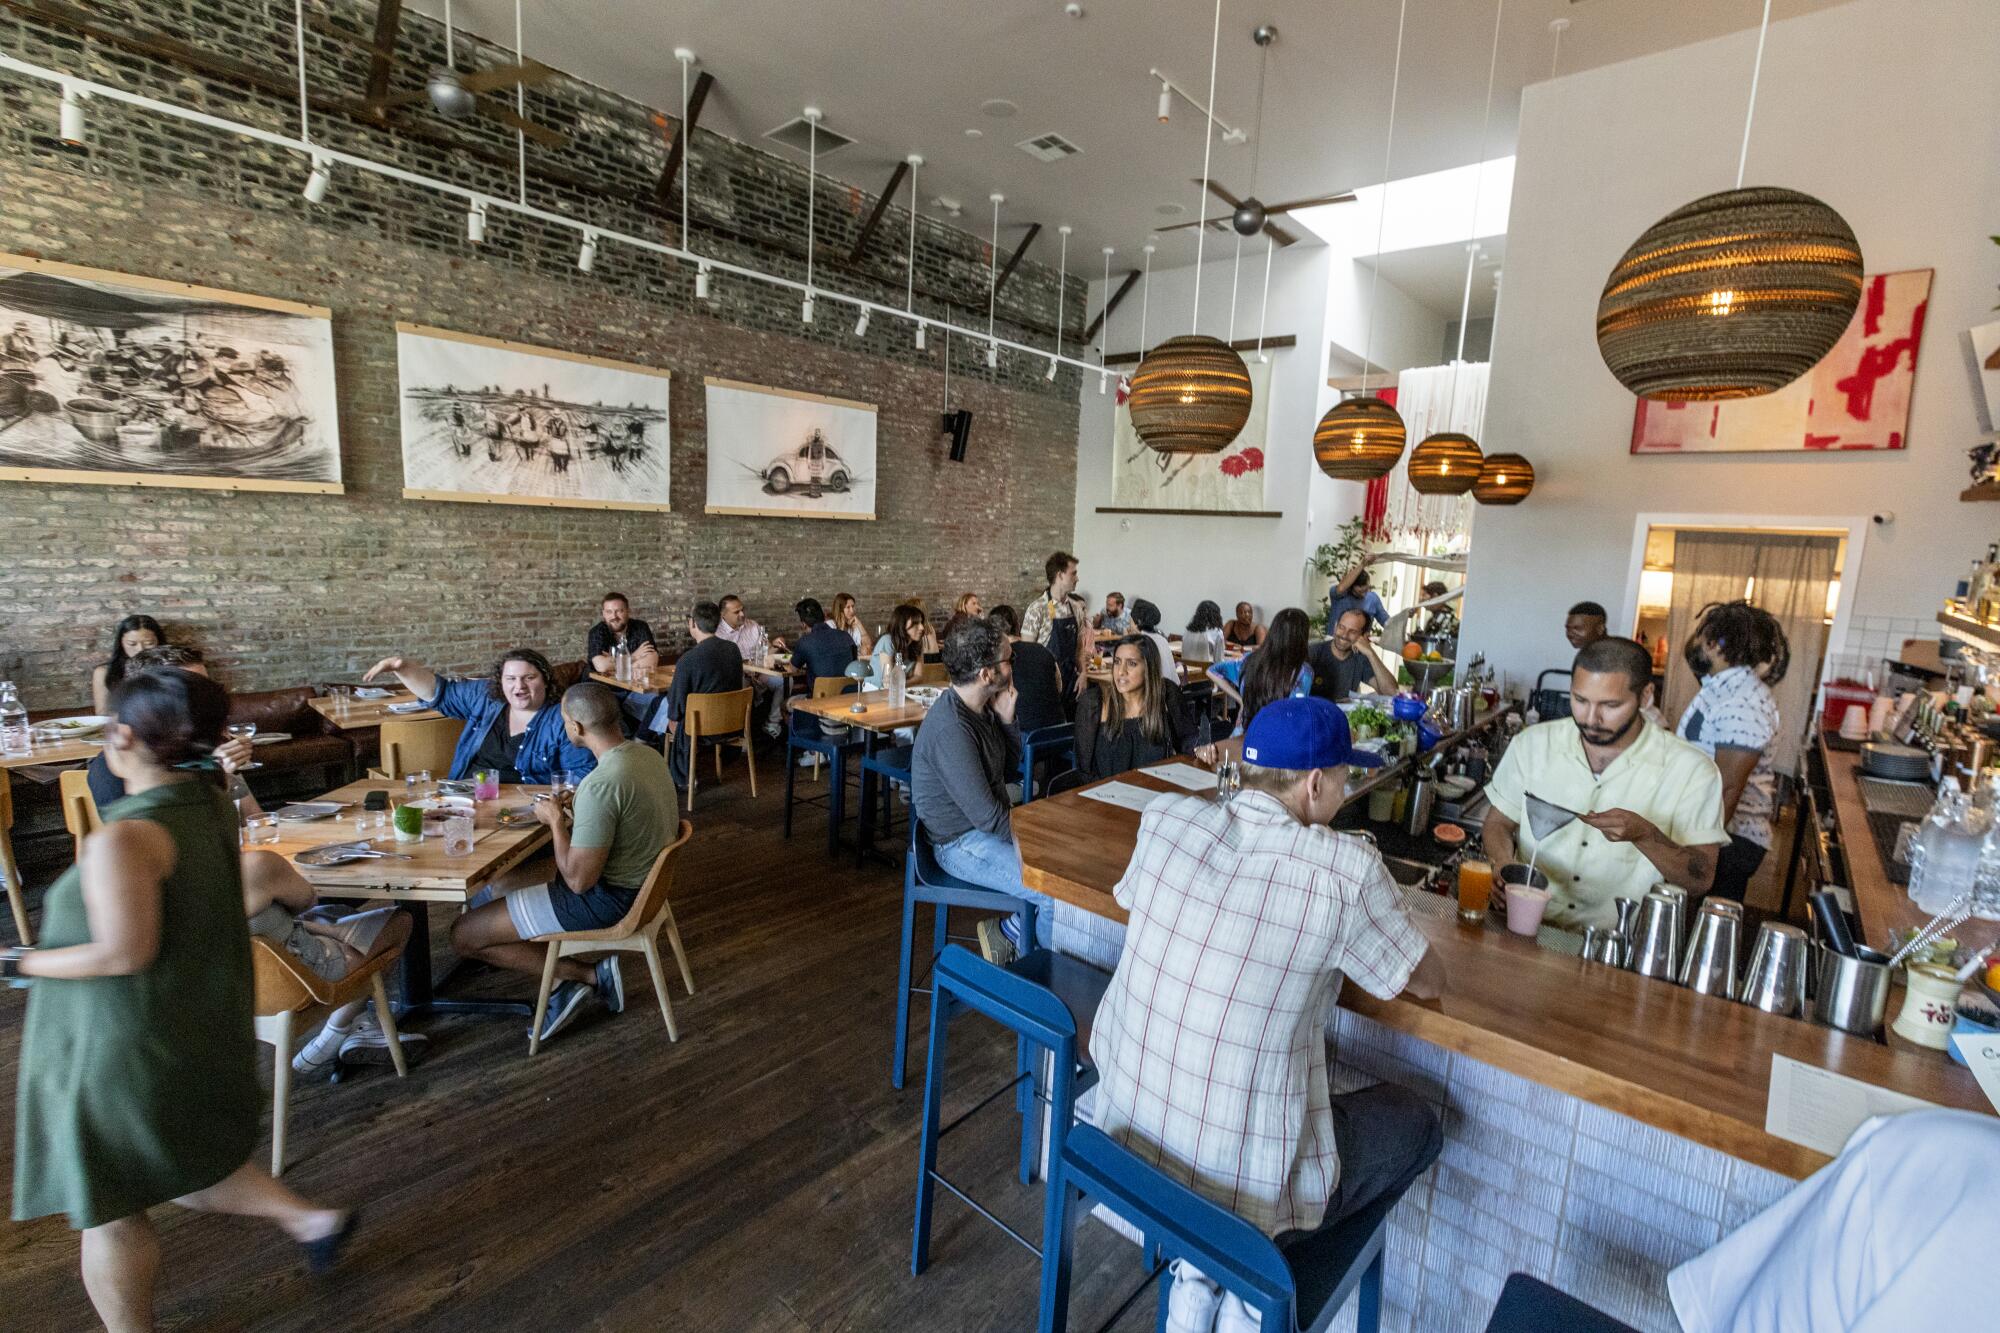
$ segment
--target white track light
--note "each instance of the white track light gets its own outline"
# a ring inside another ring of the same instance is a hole
[[[593,271],[597,249],[597,238],[595,234],[586,232],[577,258],[577,266],[580,271],[587,274]]]
[[[809,291],[804,298],[801,308],[801,319],[804,324],[812,324],[814,320],[814,297]]]
[[[1108,374],[1100,372],[1100,396],[1105,395],[1108,391]]]
[[[467,240],[474,244],[482,243],[485,238],[487,217],[487,209],[484,201],[476,200],[469,207],[467,215]]]
[[[1051,357],[1044,379],[1053,383],[1059,370],[1059,362],[1053,357]]]
[[[710,268],[706,263],[698,266],[695,284],[695,298],[705,301],[711,299],[711,287]]]
[[[866,336],[870,323],[870,311],[864,308],[861,310],[854,326],[854,336],[859,337]]]
[[[926,326],[920,322],[915,326],[914,343],[915,349],[921,351],[926,349]]]
[[[323,202],[329,190],[331,175],[331,162],[326,158],[316,155],[313,157],[311,171],[303,190],[303,196],[308,202],[316,205]]]
[[[72,86],[64,85],[61,96],[59,120],[60,124],[60,137],[63,142],[75,146],[82,146],[85,138],[85,117],[82,103],[85,97]]]
[[[989,369],[997,369],[999,354],[997,342],[989,344],[986,355],[986,363]]]
[[[1157,118],[1160,123],[1168,123],[1170,119],[1172,95],[1172,90],[1170,85],[1163,80],[1158,103]]]

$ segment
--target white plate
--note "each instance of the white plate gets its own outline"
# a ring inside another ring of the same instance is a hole
[[[472,813],[476,811],[476,805],[473,798],[460,796],[438,796],[424,799],[413,803],[415,807],[426,811],[439,810],[452,810]]]
[[[345,806],[339,802],[317,801],[313,802],[297,802],[277,810],[275,817],[282,821],[293,822],[306,822],[330,817],[339,813]]]
[[[37,726],[46,728],[69,739],[76,739],[99,732],[115,718],[105,715],[88,715],[55,719]]]
[[[364,686],[355,688],[352,696],[357,699],[370,700],[387,698],[392,697],[395,691],[391,689],[379,687]]]
[[[418,700],[413,700],[402,703],[389,705],[385,711],[395,714],[412,713],[426,710],[430,705]]]

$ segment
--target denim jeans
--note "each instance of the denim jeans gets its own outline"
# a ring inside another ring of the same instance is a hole
[[[1038,907],[1036,933],[1038,946],[1046,948],[1052,945],[1053,902],[1045,895],[1027,890],[1023,885],[1020,852],[1013,839],[974,829],[949,842],[936,847],[937,862],[945,871],[957,878],[1034,902]],[[1016,933],[1015,919],[1010,917],[1002,926],[1012,941]]]

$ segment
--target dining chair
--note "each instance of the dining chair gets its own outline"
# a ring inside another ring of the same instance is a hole
[[[829,814],[827,851],[830,857],[838,852],[840,828],[846,813],[847,755],[863,751],[862,734],[837,719],[826,719],[810,734],[802,732],[793,724],[786,730],[785,791],[782,827],[785,838],[791,837],[794,804],[819,804],[822,798],[795,796],[799,757],[810,756],[815,779],[822,760],[831,766],[830,788],[824,799]],[[815,701],[852,691],[858,682],[847,677],[819,677],[813,681],[812,697]]]
[[[441,775],[449,772],[464,724],[459,718],[386,719],[380,727],[380,767],[369,771],[369,778],[398,780],[410,773],[426,771]]]
[[[541,937],[548,945],[529,1038],[529,1055],[537,1054],[546,1010],[554,984],[557,961],[562,957],[605,952],[640,952],[646,960],[670,1041],[679,1039],[658,947],[659,936],[664,932],[689,995],[694,993],[692,976],[670,901],[676,863],[675,855],[691,838],[692,824],[682,819],[676,840],[659,853],[629,911],[613,926],[597,930],[558,933]]]
[[[687,810],[693,811],[697,784],[699,744],[704,737],[712,740],[717,782],[722,779],[722,750],[724,746],[740,747],[746,761],[752,798],[757,794],[752,734],[753,688],[747,685],[736,691],[686,695],[683,722],[688,750]]]
[[[949,670],[941,663],[922,663],[909,680],[907,684],[923,686],[942,686],[950,684]]]
[[[252,935],[255,1038],[274,1047],[271,1175],[280,1175],[284,1168],[294,1038],[299,1016],[320,1009],[334,1009],[371,995],[398,1078],[406,1075],[407,1067],[384,982],[384,974],[403,954],[399,946],[370,957],[344,978],[330,981],[313,972],[281,946]]]
[[[77,859],[81,861],[84,838],[101,827],[101,820],[95,801],[88,784],[87,772],[79,768],[62,771],[59,777],[59,792],[65,827],[74,839]]]
[[[25,883],[20,873],[7,832],[12,827],[13,819],[10,772],[0,769],[0,884],[4,885],[19,941],[25,947],[32,947],[34,940],[26,908]]]

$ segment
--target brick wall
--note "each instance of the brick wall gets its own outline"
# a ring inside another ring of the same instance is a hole
[[[602,590],[619,587],[659,630],[678,623],[690,600],[737,590],[760,620],[788,628],[795,597],[853,591],[871,624],[913,593],[941,612],[961,589],[1018,601],[1039,583],[1042,557],[1071,541],[1078,386],[1074,371],[1044,384],[1040,365],[1008,357],[991,373],[970,347],[954,345],[951,398],[976,416],[969,462],[950,464],[937,431],[944,338],[916,353],[906,325],[881,319],[862,340],[828,303],[814,328],[800,326],[793,297],[743,280],[717,278],[715,303],[695,302],[690,270],[606,243],[591,276],[574,270],[576,235],[494,215],[484,247],[467,245],[458,204],[377,178],[342,172],[323,207],[300,198],[306,164],[296,155],[92,102],[87,154],[55,143],[55,89],[0,76],[0,250],[328,305],[333,318],[346,494],[338,497],[0,483],[0,674],[18,680],[32,708],[75,704],[118,616],[144,610],[207,650],[219,676],[240,689],[345,675],[394,650],[449,668],[473,669],[520,641],[575,658]],[[665,367],[674,371],[671,515],[402,501],[393,325],[401,319]],[[880,479],[875,523],[705,517],[704,374],[818,391],[879,404]],[[296,133],[296,107],[279,94],[131,53],[133,34],[168,33],[289,79],[290,8],[242,0],[136,0],[97,7],[89,35],[0,9],[0,51],[169,100]],[[646,204],[672,125],[652,110],[564,77],[530,94],[529,116],[573,135],[562,153],[529,145],[530,199],[611,228],[674,237],[675,227]],[[780,158],[698,131],[692,152],[694,249],[802,277],[806,173]],[[507,194],[512,134],[419,119],[422,138],[392,135],[331,113],[314,118],[319,142]],[[821,178],[816,243],[819,280],[834,289],[901,302],[908,214],[891,208],[868,260],[840,266],[872,199]],[[916,280],[920,310],[970,323],[984,307],[986,248],[974,236],[920,222]],[[1002,296],[1002,332],[1034,342],[1082,322],[1081,283],[1069,283],[1059,313],[1055,271],[1025,261]],[[312,29],[309,64],[316,98],[361,88],[366,59]],[[436,27],[410,17],[404,43],[412,69],[437,60]],[[373,8],[334,4],[331,21],[361,31]]]

